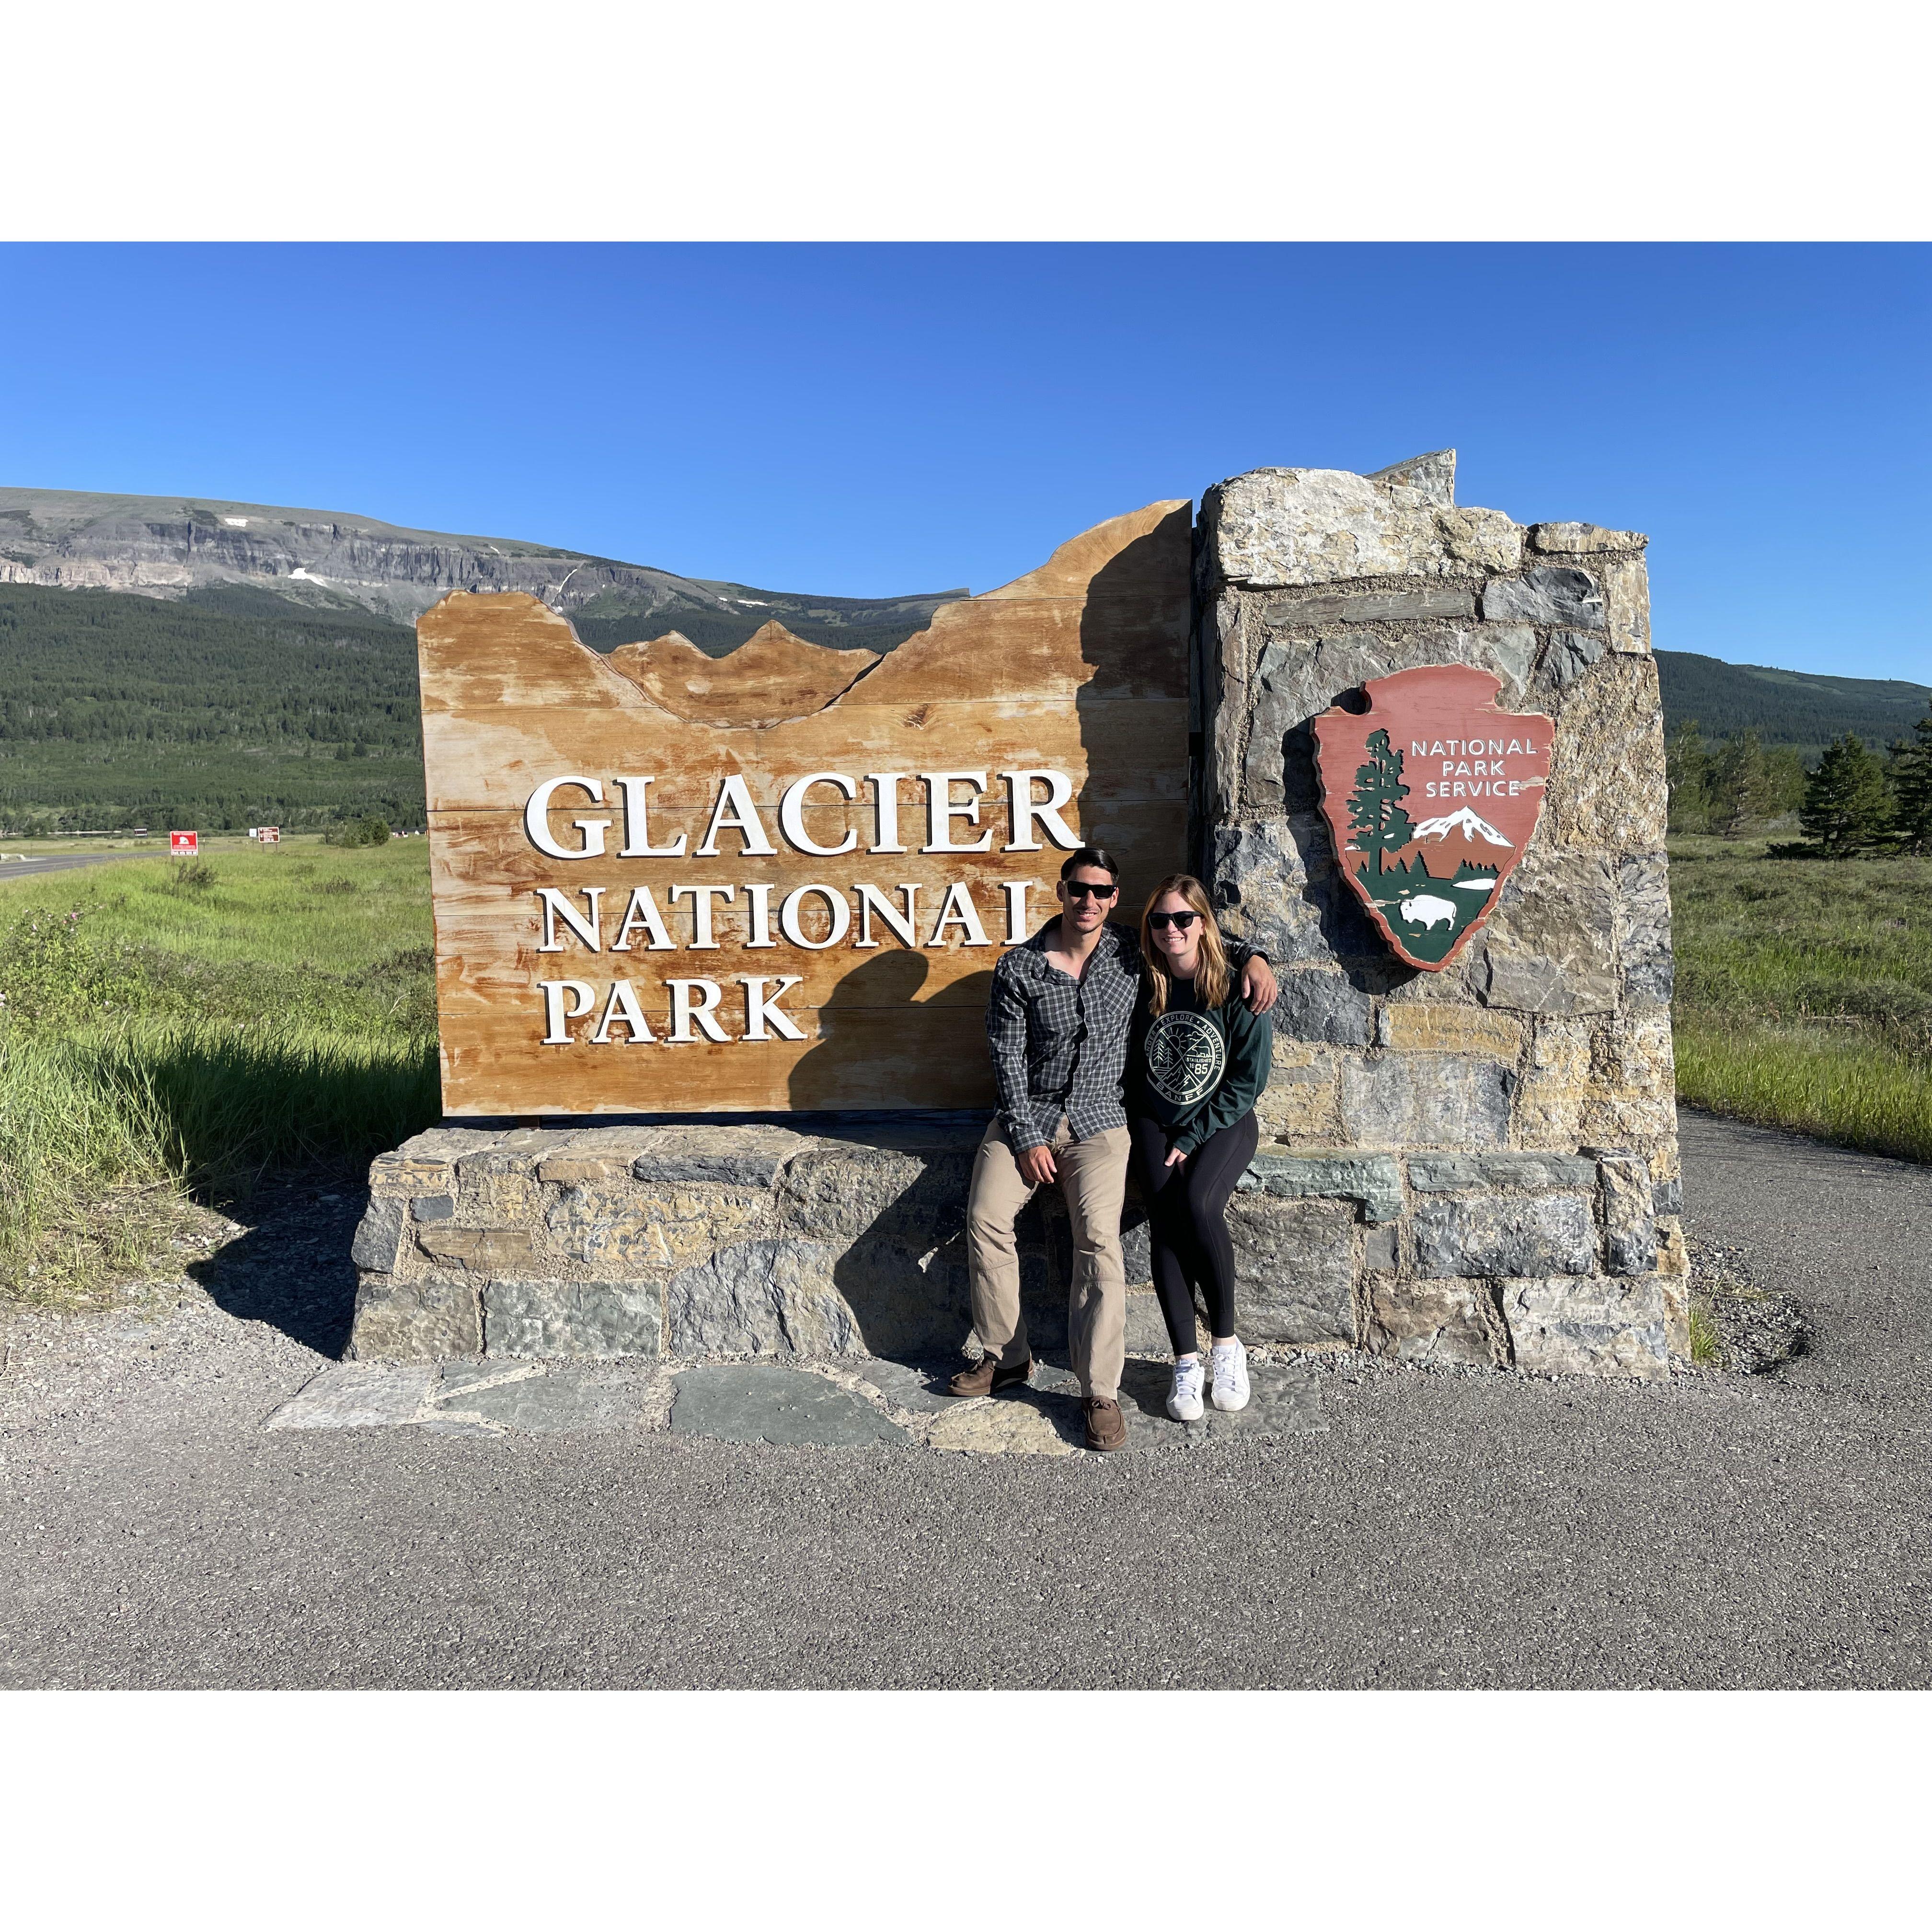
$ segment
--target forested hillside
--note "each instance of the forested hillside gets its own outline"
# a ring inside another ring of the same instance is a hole
[[[1735,664],[1698,654],[1659,650],[1656,653],[1668,731],[1687,718],[1696,720],[1703,738],[1713,742],[1754,729],[1766,748],[1789,745],[1798,749],[1808,766],[1833,739],[1850,732],[1877,750],[1910,734],[1915,722],[1925,713],[1932,692],[1925,684],[1800,673],[1756,665]]]
[[[145,824],[220,830],[265,822],[300,826],[374,812],[406,827],[424,821],[414,634],[402,626],[282,613],[260,617],[103,590],[63,591],[0,584],[0,825],[15,832]]]

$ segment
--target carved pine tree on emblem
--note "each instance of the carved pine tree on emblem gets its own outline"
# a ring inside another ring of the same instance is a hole
[[[1392,747],[1387,730],[1377,730],[1366,741],[1365,749],[1370,761],[1358,768],[1355,788],[1348,801],[1352,844],[1367,854],[1373,872],[1378,877],[1383,870],[1382,854],[1400,850],[1415,836],[1414,825],[1400,801],[1408,796],[1410,788],[1402,780],[1403,754]]]

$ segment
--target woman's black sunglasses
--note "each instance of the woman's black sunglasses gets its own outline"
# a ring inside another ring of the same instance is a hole
[[[1174,926],[1184,932],[1200,916],[1196,911],[1190,910],[1179,913],[1152,913],[1148,915],[1149,926],[1157,932]]]
[[[1116,896],[1118,888],[1115,886],[1100,886],[1084,882],[1066,881],[1066,890],[1071,896],[1081,898],[1094,897],[1104,900],[1111,899]]]

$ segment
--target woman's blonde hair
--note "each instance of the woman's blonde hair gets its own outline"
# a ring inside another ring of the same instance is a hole
[[[1176,893],[1201,917],[1201,944],[1194,985],[1197,998],[1204,1008],[1219,1008],[1227,998],[1232,979],[1220,932],[1204,886],[1192,875],[1177,873],[1162,879],[1148,901],[1139,925],[1142,952],[1148,982],[1149,1013],[1156,1018],[1166,1010],[1171,994],[1172,977],[1167,969],[1166,957],[1152,940],[1149,916],[1163,897]]]

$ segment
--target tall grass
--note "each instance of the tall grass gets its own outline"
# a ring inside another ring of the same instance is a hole
[[[231,1196],[278,1170],[320,1164],[350,1168],[435,1120],[440,1112],[423,846],[413,843],[363,852],[238,854],[191,869],[148,860],[0,889],[0,1286],[36,1299],[83,1291],[112,1270],[132,1268],[164,1240],[184,1198]]]
[[[1839,862],[1768,860],[1762,845],[1692,838],[1672,842],[1672,892],[1678,968],[1675,1017],[1678,1096],[1717,1112],[1880,1153],[1932,1162],[1932,859],[1888,858]]]
[[[1714,1112],[1879,1153],[1932,1162],[1932,1064],[1873,1040],[1712,1015],[1700,1009],[1679,1015],[1675,1031],[1679,1097]]]

